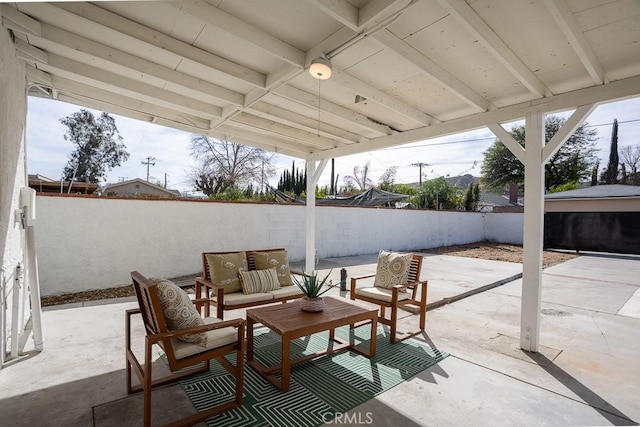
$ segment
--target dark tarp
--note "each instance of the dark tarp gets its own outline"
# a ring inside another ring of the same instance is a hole
[[[359,194],[350,196],[332,196],[322,199],[316,199],[316,205],[329,206],[359,206],[363,207],[380,206],[394,206],[395,203],[409,198],[409,195],[393,193],[373,188]],[[278,203],[293,203],[306,204],[305,198],[291,196],[268,185],[266,189],[274,195]]]

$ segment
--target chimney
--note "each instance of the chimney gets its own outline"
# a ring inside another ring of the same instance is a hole
[[[517,205],[518,203],[518,196],[519,188],[518,184],[511,184],[509,188],[509,202],[512,204]]]

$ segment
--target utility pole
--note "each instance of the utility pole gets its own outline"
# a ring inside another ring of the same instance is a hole
[[[335,183],[334,185],[335,177],[335,158],[332,158],[331,161],[331,177],[330,194],[334,195],[335,197]]]
[[[146,161],[147,162],[143,161],[140,163],[143,164],[147,166],[147,174],[146,179],[149,183],[149,169],[150,165],[155,165],[155,160],[157,160],[153,157],[149,156],[146,159]]]
[[[419,184],[421,187],[422,183],[422,170],[423,166],[429,166],[429,164],[422,162],[418,162],[416,163],[412,163],[411,166],[418,167],[419,167]]]

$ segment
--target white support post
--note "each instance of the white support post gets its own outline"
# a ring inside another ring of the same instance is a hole
[[[315,188],[324,169],[328,161],[327,159],[321,160],[318,165],[316,160],[307,159],[306,163],[307,167],[306,208],[306,252],[305,271],[310,273],[315,271],[316,246],[315,241],[316,218],[315,213]]]
[[[525,132],[525,195],[524,218],[523,253],[522,303],[521,312],[521,328],[520,343],[523,350],[537,352],[539,347],[542,271],[544,216],[544,163],[542,157],[545,141],[544,114],[538,110],[526,115]]]

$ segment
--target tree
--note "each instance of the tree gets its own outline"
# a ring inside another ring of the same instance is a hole
[[[464,207],[465,211],[477,211],[480,203],[480,195],[479,182],[477,181],[475,182],[471,182],[465,194],[464,199]]]
[[[273,156],[267,154],[264,150],[227,141],[215,139],[207,136],[192,134],[190,147],[191,153],[199,162],[199,167],[192,172],[192,178],[196,189],[210,196],[214,196],[233,188],[245,187],[252,183],[262,184],[265,179],[274,175]]]
[[[589,178],[596,159],[595,152],[595,142],[597,138],[597,131],[587,128],[588,125],[584,122],[545,165],[545,184],[547,188],[574,181],[578,182]],[[485,157],[482,167],[483,183],[487,188],[501,189],[510,184],[524,184],[524,166],[508,149],[499,139],[484,153]],[[545,141],[548,142],[564,124],[566,120],[557,116],[548,116],[545,121]],[[524,146],[525,140],[525,128],[522,124],[513,128],[510,133],[519,144]]]
[[[299,196],[306,191],[306,185],[307,181],[306,174],[306,168],[302,173],[297,169],[295,167],[295,162],[293,162],[291,171],[285,169],[280,177],[277,187],[278,190],[295,194],[295,195]]]
[[[345,176],[343,179],[347,186],[350,184],[357,185],[360,191],[364,191],[373,186],[374,182],[370,179],[368,175],[370,166],[370,162],[367,162],[364,167],[355,166],[353,170],[353,176]]]
[[[412,202],[419,208],[435,209],[456,210],[464,207],[462,192],[458,187],[447,182],[443,176],[438,178],[429,180],[421,186]]]
[[[92,113],[84,109],[60,120],[67,128],[64,139],[76,145],[75,150],[69,155],[69,160],[62,173],[64,180],[89,182],[96,183],[106,179],[106,173],[129,158],[129,154],[126,150],[126,146],[121,142],[122,138],[119,134],[114,118],[104,111],[97,119]]]
[[[619,166],[618,145],[618,124],[617,119],[614,119],[612,130],[611,143],[609,162],[605,171],[604,170],[601,179],[602,183],[607,184],[614,184],[618,183]]]
[[[393,191],[393,189],[398,168],[397,166],[393,166],[386,169],[379,179],[378,186],[381,190],[388,191]]]
[[[622,166],[624,166],[626,170],[626,180],[627,184],[636,185],[640,185],[640,145],[629,145],[620,147],[620,155]]]

